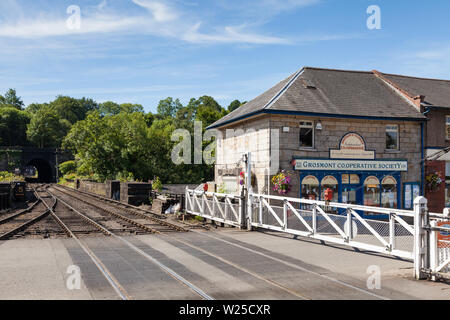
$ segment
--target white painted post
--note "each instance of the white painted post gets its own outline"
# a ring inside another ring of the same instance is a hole
[[[396,244],[395,243],[395,215],[394,213],[390,213],[389,216],[389,237],[390,251],[392,252],[395,248]]]
[[[247,212],[247,230],[251,231],[252,230],[253,212],[253,195],[248,189]]]
[[[185,212],[189,211],[188,210],[188,204],[189,198],[188,200],[189,195],[188,190],[188,186],[186,186],[185,191]]]
[[[251,153],[250,151],[247,155],[247,190],[251,190],[252,187],[251,182],[251,175],[252,177],[251,168]]]
[[[213,194],[212,203],[213,201],[212,206],[212,216],[216,216],[216,205],[217,197],[215,193]]]
[[[285,231],[287,228],[287,208],[288,210],[286,201],[288,200],[284,200],[283,203],[283,227]]]
[[[262,197],[260,197],[259,200],[259,224],[262,224],[263,220],[263,208]]]
[[[426,225],[427,207],[427,198],[420,196],[415,198],[414,203],[414,214],[415,212],[414,221],[414,275],[417,280],[425,278],[423,274],[422,269],[427,267],[427,256],[426,258],[427,250],[426,232],[423,227]]]
[[[205,207],[206,195],[207,194],[203,193],[201,199],[202,199],[201,212],[204,217],[205,214]]]
[[[225,211],[224,209],[225,220],[229,220],[228,217],[228,209],[229,211],[228,206],[229,208],[227,200],[228,198],[226,195],[224,199]]]
[[[348,242],[352,239],[353,233],[352,215],[351,210],[347,209],[347,226],[348,224],[347,233],[347,237],[346,241]]]
[[[438,232],[433,230],[431,230],[430,239],[430,268],[432,272],[435,272],[439,264],[438,247],[438,235],[437,237]],[[431,221],[430,224],[431,227],[437,227],[437,221]],[[437,278],[433,275],[431,280],[435,281],[436,279]]]
[[[315,204],[313,205],[312,216],[312,223],[313,235],[315,235],[317,231],[317,205]]]

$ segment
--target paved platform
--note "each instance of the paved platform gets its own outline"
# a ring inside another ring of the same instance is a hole
[[[227,228],[211,232],[204,231],[163,235],[129,236],[127,240],[145,253],[147,257],[130,248],[126,243],[114,238],[84,238],[83,241],[101,261],[132,299],[202,299],[193,290],[164,271],[148,258],[153,257],[187,281],[216,299],[450,299],[450,285],[425,281],[414,281],[411,262],[370,253],[359,252],[333,245],[322,245],[319,241],[295,239],[291,236],[275,233],[250,232]],[[0,299],[120,299],[117,294],[86,253],[71,239],[47,239],[43,240],[16,240],[0,242],[0,254],[2,262],[0,266],[0,280],[2,284]],[[71,264],[80,267],[82,275],[81,289],[70,290],[66,287],[67,269]],[[381,273],[381,288],[372,290],[367,287],[368,266],[377,266]]]

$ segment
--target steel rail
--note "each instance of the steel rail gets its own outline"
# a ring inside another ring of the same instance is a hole
[[[22,231],[28,227],[29,226],[37,222],[50,213],[48,209],[41,214],[29,220],[15,228],[7,232],[0,235],[0,240],[4,240],[9,238],[14,235]],[[29,212],[40,202],[44,203],[44,205],[48,208],[46,204],[39,198],[35,190],[33,188],[33,191],[35,195],[38,199],[33,205],[26,209],[10,217],[8,217],[0,221],[0,224],[4,224],[4,223],[12,220],[17,217]]]
[[[29,207],[14,214],[1,220],[0,221],[0,225],[5,223],[19,216],[32,210],[40,201],[41,200],[39,200],[35,202],[30,206]]]
[[[166,217],[164,216],[138,207],[115,200],[111,199],[89,192],[84,191],[77,189],[72,188],[62,185],[53,186],[56,188],[61,188],[72,191],[73,192],[77,192],[96,198],[106,202],[110,202],[113,203],[130,208],[140,211],[145,212],[143,213],[149,214],[157,218],[161,219],[165,219]]]
[[[153,233],[159,233],[161,232],[155,229],[144,225],[120,214],[112,211],[83,199],[79,197],[74,195],[68,194],[65,192],[58,189],[59,191],[63,193],[95,208],[113,216],[119,219],[129,223],[148,232]]]
[[[98,199],[105,202],[109,202],[117,205],[118,206],[124,206],[127,208],[119,208],[123,210],[128,213],[142,218],[168,227],[175,230],[185,232],[189,232],[189,230],[187,229],[169,222],[164,221],[165,217],[140,208],[138,207],[127,204],[117,201],[110,199],[94,194],[79,190],[73,189],[63,186],[57,186],[52,186],[56,189],[62,192],[65,192],[60,189],[64,189],[68,192],[73,193],[80,193],[90,197]],[[143,211],[141,213],[134,210]],[[131,211],[129,208],[133,209]]]
[[[214,300],[214,298],[209,295],[202,290],[162,263],[150,255],[134,245],[122,237],[117,235],[110,231],[106,228],[99,225],[105,232],[116,239],[120,240],[132,249],[143,256],[147,259],[155,264],[172,277],[182,283],[206,300]],[[85,220],[90,220],[92,224],[98,224],[92,219],[86,215],[68,205],[72,210],[81,216],[84,216]],[[55,195],[49,191],[46,191],[64,204],[65,202]]]
[[[92,260],[99,270],[107,280],[116,293],[117,293],[122,300],[130,300],[131,297],[117,280],[96,255],[90,250],[88,246],[83,243],[70,229],[56,214],[54,211],[58,198],[56,197],[47,190],[45,191],[50,194],[55,201],[53,209],[51,208],[42,200],[44,204],[48,209],[52,216],[66,233],[67,233],[69,237],[73,238],[82,249],[90,258]]]
[[[150,227],[144,225],[113,211],[112,211],[81,198],[74,193],[76,192],[67,192],[57,187],[53,187],[57,190],[67,195],[77,199],[82,202],[94,207],[105,212],[118,218],[134,225],[148,232],[153,233],[160,233],[160,231]],[[122,210],[130,214],[136,215],[147,220],[151,221],[174,230],[184,232],[189,232],[189,230],[180,226],[175,225],[159,219],[154,218],[135,212],[126,209],[120,208],[116,208]]]

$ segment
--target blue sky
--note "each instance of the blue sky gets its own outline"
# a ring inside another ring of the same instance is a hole
[[[100,102],[109,101],[141,103],[147,111],[155,111],[158,101],[169,96],[180,99],[184,104],[192,97],[211,95],[225,107],[235,98],[242,101],[251,99],[303,66],[325,67],[342,69],[369,70],[376,69],[384,72],[427,77],[450,79],[450,1],[311,0],[95,0],[0,0],[0,94],[13,87],[26,103],[50,101],[59,94],[81,97],[90,97]],[[381,30],[368,30],[366,22],[369,16],[366,11],[370,5],[378,5],[381,10]],[[78,6],[82,12],[80,29],[67,28],[67,8],[72,5]]]

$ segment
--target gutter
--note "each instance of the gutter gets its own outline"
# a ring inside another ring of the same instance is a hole
[[[367,120],[378,120],[401,121],[426,121],[426,118],[414,118],[388,117],[368,116],[364,116],[346,115],[340,114],[308,112],[296,111],[272,110],[268,109],[264,109],[250,113],[244,115],[224,122],[216,125],[213,124],[206,128],[208,130],[213,129],[227,125],[237,121],[244,120],[256,115],[265,114],[291,115],[310,116],[322,117],[329,118],[360,119]]]

